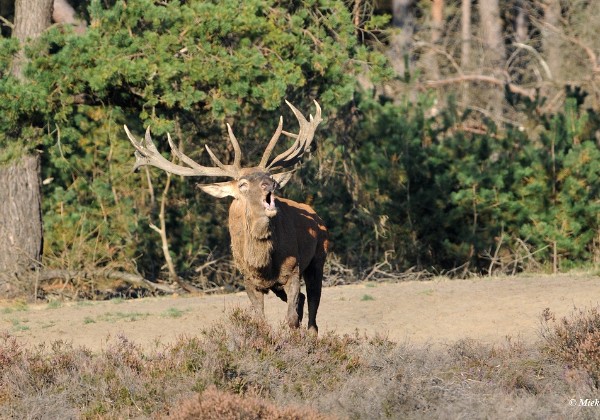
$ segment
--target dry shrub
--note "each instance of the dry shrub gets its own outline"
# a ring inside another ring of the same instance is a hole
[[[23,350],[17,341],[15,337],[11,336],[8,332],[4,332],[0,334],[0,372],[19,360]]]
[[[0,418],[34,418],[38,419],[77,418],[132,418],[166,411],[167,403],[181,397],[183,390],[191,388],[192,383],[184,377],[176,381],[174,377],[178,372],[173,369],[172,360],[158,357],[147,358],[141,349],[123,337],[119,337],[108,345],[107,349],[100,354],[94,354],[84,348],[73,348],[70,344],[58,341],[46,346],[23,348],[14,338],[7,336],[0,343],[0,356],[5,363],[0,364]]]
[[[520,394],[525,393],[535,395],[543,391],[543,385],[539,378],[543,367],[536,349],[525,345],[519,340],[514,340],[509,337],[505,343],[490,346],[471,339],[460,340],[451,347],[449,353],[456,366],[460,371],[461,378],[466,381],[477,382],[494,382],[498,388],[510,393]]]
[[[369,419],[374,418],[428,418],[435,419],[458,418],[531,418],[531,413],[539,413],[532,418],[544,418],[562,415],[563,408],[568,408],[565,388],[560,381],[560,371],[551,365],[545,365],[535,346],[526,346],[518,341],[509,340],[505,343],[492,346],[466,338],[443,349],[429,346],[391,345],[374,345],[365,341],[361,346],[361,360],[365,367],[355,375],[350,375],[347,382],[338,390],[329,394],[328,408],[334,410],[336,400],[344,408],[335,412],[344,417]],[[321,410],[325,400],[323,396],[316,404]]]
[[[256,317],[250,312],[237,309],[230,314],[227,324],[216,325],[205,333],[206,358],[204,362],[204,368],[211,372],[213,383],[236,393],[250,391],[272,396],[284,394],[300,401],[319,394],[325,389],[332,389],[347,378],[348,373],[356,367],[357,359],[351,352],[357,339],[346,336],[325,333],[318,340],[302,329],[292,330],[284,326],[277,329],[271,328],[263,319]]]
[[[568,317],[564,317],[558,321],[552,312],[547,308],[542,314],[542,336],[545,340],[547,352],[553,357],[566,364],[568,378],[574,382],[586,382],[590,379],[595,389],[600,389],[600,306],[589,309],[575,309]]]
[[[12,337],[4,335],[0,349],[2,361],[0,371],[0,418],[34,418],[38,419],[63,418],[77,418],[78,410],[71,405],[73,374],[77,372],[82,360],[91,355],[83,349],[75,350],[69,345],[61,341],[54,342],[50,347],[40,346],[32,349],[24,348]]]
[[[221,323],[195,337],[182,337],[173,344],[148,351],[122,337],[113,338],[98,354],[60,342],[44,347],[24,348],[10,335],[0,336],[0,418],[159,418],[170,414],[178,418],[320,418],[327,416],[361,419],[394,418],[568,418],[580,416],[586,408],[570,407],[568,403],[573,396],[593,396],[594,389],[582,385],[572,369],[565,371],[563,359],[549,358],[540,346],[528,346],[512,339],[501,345],[489,346],[473,340],[463,340],[443,348],[393,343],[381,337],[350,336],[324,332],[316,339],[303,329],[273,328],[248,312],[236,309]],[[565,349],[562,330],[559,335],[552,333],[558,349]],[[585,350],[591,341],[582,339],[581,346]],[[595,353],[588,352],[583,360],[590,360]],[[576,329],[582,336],[584,328],[579,325]]]
[[[176,420],[219,420],[224,419],[233,420],[237,419],[242,420],[311,420],[326,419],[329,418],[308,408],[296,407],[278,407],[267,400],[254,397],[236,395],[229,392],[220,391],[213,386],[173,409],[175,411],[169,418]]]

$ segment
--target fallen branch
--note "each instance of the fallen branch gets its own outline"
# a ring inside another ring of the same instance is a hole
[[[55,269],[57,270],[43,270],[38,273],[38,281],[41,282],[57,279],[62,279],[67,282],[77,278],[78,279],[91,280],[99,278],[103,278],[115,280],[121,280],[130,283],[146,287],[154,291],[160,291],[164,293],[171,294],[176,292],[171,287],[156,283],[151,282],[143,277],[138,275],[112,270],[87,271],[65,270]]]
[[[325,270],[324,281],[327,286],[332,286],[343,285],[358,282],[359,280],[355,273],[353,269],[347,267],[339,261],[340,260],[333,253],[330,258],[326,261]]]
[[[195,272],[198,273],[202,272],[205,269],[215,264],[221,260],[222,260],[226,257],[222,257],[212,260],[210,260],[199,266],[194,269]]]
[[[403,273],[394,272],[392,265],[389,263],[388,258],[391,256],[392,252],[386,251],[384,255],[384,260],[374,265],[366,276],[364,276],[363,281],[368,281],[372,280],[377,281],[398,281],[401,277]]]

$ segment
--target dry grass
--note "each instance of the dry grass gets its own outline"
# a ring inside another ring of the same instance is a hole
[[[583,330],[576,318],[566,323],[547,324],[543,341],[534,347],[510,340],[500,346],[489,346],[470,340],[461,341],[444,349],[393,343],[381,337],[343,336],[325,333],[317,339],[309,336],[302,330],[292,331],[284,327],[274,329],[242,310],[234,310],[226,321],[196,337],[184,337],[167,347],[147,353],[124,337],[117,337],[99,355],[58,341],[49,347],[25,348],[9,335],[0,336],[0,418],[174,418],[178,419],[329,418],[598,418],[598,407],[571,407],[568,402],[573,398],[594,398],[598,391],[594,360],[598,343],[580,334],[582,347],[589,350],[582,362],[576,362],[559,332],[565,329]],[[597,313],[582,313],[578,317],[595,317]]]

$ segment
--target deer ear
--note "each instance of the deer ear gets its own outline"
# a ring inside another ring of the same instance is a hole
[[[235,191],[234,186],[232,182],[220,182],[222,183],[202,184],[197,184],[198,188],[212,196],[219,198],[223,198],[227,196],[235,197]]]
[[[277,174],[273,174],[272,177],[277,183],[280,189],[281,188],[291,179],[291,178],[293,174],[293,171],[288,171],[290,172],[286,172]]]

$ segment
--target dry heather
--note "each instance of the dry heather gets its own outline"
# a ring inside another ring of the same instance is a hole
[[[325,420],[329,418],[308,408],[294,407],[279,408],[273,403],[256,397],[242,396],[218,390],[213,386],[195,397],[172,408],[173,413],[169,418],[173,420],[215,420],[228,419],[251,420]]]
[[[226,321],[196,337],[183,337],[172,345],[148,353],[124,337],[119,337],[98,355],[58,341],[49,347],[24,348],[10,335],[0,336],[0,418],[64,419],[75,418],[285,418],[535,418],[598,418],[598,407],[569,406],[570,399],[593,398],[598,393],[596,364],[590,362],[598,353],[598,342],[589,340],[598,336],[597,311],[582,311],[566,321],[555,322],[546,314],[542,342],[532,347],[509,339],[501,346],[488,346],[468,339],[445,348],[396,344],[379,337],[345,336],[325,334],[316,340],[301,330],[272,328],[243,311],[235,309]],[[574,356],[578,347],[588,352],[581,360]]]
[[[570,380],[591,381],[591,385],[596,389],[600,389],[600,306],[589,309],[574,309],[571,315],[563,318],[558,321],[548,308],[542,313],[542,336],[546,342],[545,350],[553,358],[564,363],[568,372],[567,376]]]

